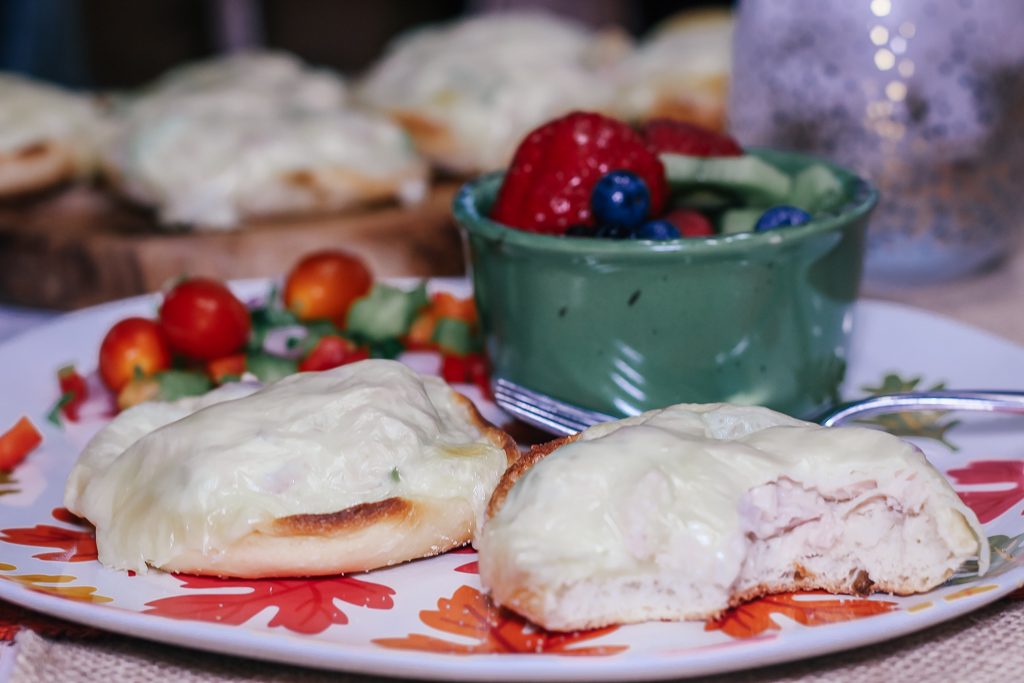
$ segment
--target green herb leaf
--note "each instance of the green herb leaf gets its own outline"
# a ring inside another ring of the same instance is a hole
[[[63,408],[75,398],[75,393],[71,391],[67,391],[62,394],[47,414],[46,420],[58,427],[62,427],[62,423],[61,412]]]
[[[370,358],[396,359],[405,349],[404,345],[396,338],[394,338],[369,344]]]
[[[264,383],[270,383],[297,372],[298,367],[296,361],[269,354],[261,351],[248,353],[246,366],[249,372],[255,375]]]
[[[451,318],[442,318],[437,321],[433,334],[432,340],[442,352],[462,356],[467,355],[479,349],[479,341],[473,333],[471,326],[463,320]]]
[[[184,397],[204,394],[212,388],[212,384],[209,378],[204,374],[196,371],[171,369],[161,372],[154,376],[159,384],[159,399],[167,401],[177,400]]]

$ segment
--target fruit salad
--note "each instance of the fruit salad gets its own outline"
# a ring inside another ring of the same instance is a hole
[[[595,113],[575,112],[544,124],[527,135],[517,149],[490,214],[493,220],[513,228],[556,236],[660,241],[769,231],[802,225],[836,210],[842,191],[840,181],[827,166],[817,163],[793,176],[756,156],[747,154],[732,137],[673,120],[653,120],[636,129],[623,122]]]

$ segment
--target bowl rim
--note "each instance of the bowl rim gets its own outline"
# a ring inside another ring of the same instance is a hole
[[[815,164],[824,165],[845,180],[854,182],[854,189],[839,213],[814,219],[803,225],[758,233],[750,232],[700,238],[680,238],[669,240],[616,240],[582,237],[567,238],[562,236],[531,232],[507,226],[492,220],[479,211],[478,201],[483,191],[496,192],[504,171],[491,172],[463,184],[453,199],[452,208],[457,224],[469,233],[506,244],[544,252],[580,255],[636,256],[647,254],[715,255],[739,250],[780,248],[840,229],[866,216],[876,206],[879,196],[877,188],[852,170],[816,156],[790,151],[751,147],[743,151],[759,157],[779,157],[802,161],[808,166]]]

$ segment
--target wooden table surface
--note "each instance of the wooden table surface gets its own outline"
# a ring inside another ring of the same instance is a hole
[[[450,207],[458,182],[436,183],[424,201],[414,206],[382,205],[329,214],[255,221],[236,231],[161,231],[152,213],[128,205],[95,187],[70,187],[26,203],[0,205],[0,303],[66,310],[158,290],[170,279],[184,274],[231,279],[284,274],[302,256],[317,249],[342,248],[363,256],[376,276],[458,275],[464,271],[459,235],[452,219]]]

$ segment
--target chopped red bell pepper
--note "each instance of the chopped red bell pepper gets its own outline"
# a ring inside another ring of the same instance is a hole
[[[319,339],[314,347],[298,366],[299,372],[318,371],[330,369],[345,364],[367,359],[371,356],[367,348],[356,346],[353,342],[343,337],[335,335],[325,335]]]
[[[0,471],[9,472],[24,460],[26,456],[42,442],[42,436],[30,420],[26,417],[22,417],[15,425],[0,436]]]
[[[491,391],[489,381],[489,370],[486,357],[480,353],[474,353],[463,356],[443,354],[442,360],[441,377],[450,383],[464,383],[476,385],[486,397],[491,397]]]
[[[88,390],[86,380],[78,373],[73,365],[63,366],[58,371],[58,379],[62,397],[60,401],[60,412],[68,419],[72,421],[78,421],[80,408],[88,396]]]
[[[240,353],[222,357],[208,361],[206,365],[206,370],[207,374],[214,383],[221,384],[230,379],[236,379],[240,378],[246,369],[247,358],[245,353]]]

